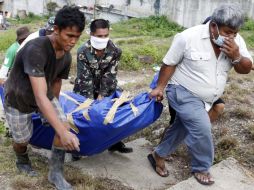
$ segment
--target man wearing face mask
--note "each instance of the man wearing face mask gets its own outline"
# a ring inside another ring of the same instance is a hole
[[[121,49],[117,48],[109,38],[109,21],[102,19],[97,19],[91,22],[90,29],[90,39],[79,48],[77,54],[77,77],[75,80],[74,88],[73,90],[74,92],[91,99],[96,99],[100,100],[105,97],[110,96],[116,90],[117,86],[117,78],[116,80],[117,70],[118,66],[121,55]],[[112,151],[118,151],[122,153],[129,153],[133,151],[132,148],[128,148],[121,141],[112,146],[107,150]]]
[[[253,60],[246,47],[244,40],[238,33],[244,22],[244,16],[238,4],[229,4],[221,6],[214,11],[209,22],[204,25],[199,25],[188,29],[176,35],[169,50],[163,60],[163,64],[160,70],[157,87],[151,91],[150,96],[155,98],[160,102],[163,98],[163,93],[165,86],[167,97],[171,106],[176,112],[176,117],[174,122],[169,130],[168,129],[161,142],[148,157],[148,159],[156,172],[163,177],[169,176],[164,162],[165,158],[175,150],[180,143],[185,142],[191,155],[191,171],[198,182],[205,185],[212,185],[214,182],[209,171],[214,159],[214,149],[211,131],[211,124],[208,113],[214,103],[222,94],[226,84],[228,73],[233,67],[237,73],[244,74],[249,73],[251,69]]]

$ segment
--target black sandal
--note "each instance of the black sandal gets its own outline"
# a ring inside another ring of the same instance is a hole
[[[205,185],[211,185],[215,183],[215,181],[213,180],[211,180],[211,174],[208,172],[194,172],[193,174],[195,178],[200,184]],[[207,181],[203,179],[202,181],[202,176],[205,176],[206,177],[208,181]]]

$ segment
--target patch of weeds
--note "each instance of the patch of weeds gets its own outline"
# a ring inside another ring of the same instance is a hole
[[[143,55],[150,56],[154,58],[155,62],[159,62],[162,58],[160,55],[160,49],[157,47],[151,44],[150,44],[143,46],[138,49],[137,50],[137,54],[139,55]]]
[[[140,35],[146,36],[165,37],[169,37],[177,33],[178,32],[183,31],[184,28],[175,23],[168,20],[166,16],[149,16],[151,17],[143,18],[134,18],[130,19],[127,21],[117,23],[112,25],[113,31],[112,29],[111,36],[117,37],[130,36],[142,36]]]
[[[226,151],[230,150],[236,147],[237,145],[238,144],[236,139],[232,137],[225,137],[223,138],[218,142],[217,147],[219,150]]]
[[[119,45],[130,44],[136,44],[140,45],[144,44],[145,41],[144,38],[134,38],[134,39],[120,40],[119,39],[116,43]]]
[[[254,125],[253,124],[246,126],[246,128],[247,132],[252,140],[254,140]]]
[[[229,130],[227,127],[222,127],[220,128],[219,129],[219,135],[222,137],[227,135]]]
[[[239,102],[242,103],[250,105],[249,104],[251,103],[249,99],[248,99],[244,96],[237,94],[238,95],[234,96],[234,99]]]
[[[229,90],[234,92],[235,91],[239,90],[242,88],[236,83],[232,82],[229,86],[228,88]]]
[[[138,70],[142,68],[143,66],[140,62],[136,61],[138,60],[136,59],[131,51],[125,50],[127,51],[123,51],[120,62],[119,67],[119,69],[126,70]]]
[[[246,153],[245,151],[244,161],[248,163],[249,166],[254,167],[254,147],[251,148],[251,146],[247,151]]]
[[[82,174],[80,171],[75,168],[67,166],[66,169],[65,174],[67,181],[71,183],[71,184],[77,188],[74,189],[81,190],[88,190],[92,189],[97,190],[109,190],[107,189],[114,190],[130,190],[132,189],[121,184],[122,183],[116,180],[112,180],[107,178],[93,178],[87,175]]]
[[[238,143],[236,139],[232,137],[223,137],[218,143],[215,150],[215,155],[214,162],[217,163],[231,156],[233,156],[233,157],[238,154],[237,151],[237,147]]]
[[[3,122],[0,121],[0,135],[3,134],[5,134],[6,130]]]
[[[238,80],[237,78],[237,83],[242,84],[243,84],[244,80],[243,82],[243,79],[239,78]]]
[[[5,138],[4,144],[2,144],[6,147],[10,146],[11,144],[12,146],[12,139],[10,138]]]
[[[12,43],[14,43],[16,39],[16,34],[14,29],[9,29],[3,32],[1,32],[0,39],[0,51],[6,51]]]
[[[230,115],[231,117],[235,117],[239,119],[251,119],[253,114],[252,110],[245,107],[238,107],[240,106],[237,107],[230,111]]]
[[[253,47],[254,47],[254,34],[251,34],[251,35],[245,38],[248,45],[248,46]]]
[[[254,20],[253,20],[250,18],[246,18],[245,22],[242,28],[240,29],[242,30],[253,31],[254,29]]]
[[[223,111],[223,112],[218,118],[217,122],[222,122],[227,121],[230,117],[230,116],[229,112],[225,111]],[[227,100],[225,99],[223,98],[223,100]]]
[[[46,23],[46,22],[48,18],[46,16],[42,17],[34,14],[30,12],[29,12],[27,17],[22,19],[21,18],[17,16],[16,19],[16,20],[10,22],[14,24],[14,23],[17,24],[25,24],[34,23],[38,23],[38,21],[42,21],[42,22]]]

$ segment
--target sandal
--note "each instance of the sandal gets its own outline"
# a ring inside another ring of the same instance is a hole
[[[157,165],[156,166],[156,162],[152,154],[149,154],[147,157],[151,165],[156,173],[162,177],[168,177],[169,175],[169,171],[164,168],[164,169],[160,167]],[[162,174],[163,173],[165,174]]]
[[[214,179],[213,181],[212,178],[212,177],[210,173],[208,172],[194,172],[193,174],[195,178],[200,184],[205,185],[211,185],[215,183]]]

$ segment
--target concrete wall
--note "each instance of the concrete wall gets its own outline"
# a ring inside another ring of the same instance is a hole
[[[132,17],[146,17],[150,15],[166,15],[170,19],[174,21],[183,26],[188,27],[201,23],[207,16],[211,15],[212,11],[219,5],[223,3],[239,3],[242,8],[248,16],[254,19],[254,0],[116,0],[51,0],[57,3],[61,7],[64,5],[69,4],[84,5],[89,7],[93,7],[95,2],[105,8],[101,11],[96,11],[95,14],[96,18],[105,18],[113,22]],[[4,0],[3,9],[13,13],[13,16],[17,14],[18,10],[26,10],[27,13],[30,12],[41,15],[42,14],[47,14],[46,4],[51,1],[49,0]],[[89,18],[93,18],[93,11],[86,11]],[[111,5],[115,6],[109,13],[107,8]]]
[[[254,19],[254,0],[201,0],[162,0],[161,3],[161,10],[160,14],[167,15],[167,17],[186,27],[189,27],[197,24],[202,22],[206,17],[210,16],[215,8],[222,4],[227,3],[239,3],[245,13],[250,17]]]

